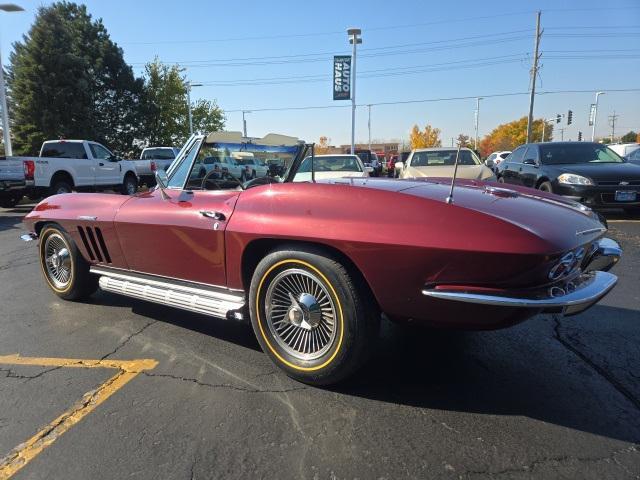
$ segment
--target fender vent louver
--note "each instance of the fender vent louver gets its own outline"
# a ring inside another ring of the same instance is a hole
[[[84,246],[91,260],[97,260],[99,262],[111,263],[111,258],[110,256],[100,228],[97,227],[94,229],[90,227],[84,227],[78,226],[78,230]]]

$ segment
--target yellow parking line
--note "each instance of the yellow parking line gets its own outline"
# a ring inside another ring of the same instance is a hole
[[[120,370],[116,374],[103,383],[99,387],[84,394],[81,400],[43,428],[27,441],[19,445],[0,461],[0,480],[6,480],[15,474],[52,443],[61,435],[91,412],[98,406],[143,371],[155,368],[159,362],[151,359],[127,360],[110,360],[50,358],[23,357],[16,355],[0,356],[0,364],[73,368],[110,368]]]

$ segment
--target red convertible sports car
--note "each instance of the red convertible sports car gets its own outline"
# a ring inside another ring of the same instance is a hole
[[[264,351],[288,374],[306,383],[324,385],[336,382],[353,373],[370,353],[382,313],[393,321],[461,329],[495,329],[513,325],[541,312],[575,314],[592,306],[612,289],[618,279],[607,271],[617,262],[622,251],[615,242],[602,236],[607,229],[591,209],[554,195],[525,188],[458,179],[451,195],[451,179],[424,179],[344,178],[321,181],[292,181],[302,160],[313,153],[313,147],[292,137],[270,134],[261,139],[243,139],[239,133],[222,132],[191,137],[165,175],[160,172],[156,189],[128,197],[105,194],[68,194],[52,196],[38,204],[24,219],[30,231],[23,239],[39,239],[40,262],[46,283],[59,296],[72,301],[92,294],[96,288],[224,319],[249,320]],[[261,161],[278,161],[287,167],[282,177],[262,177],[242,183],[227,172],[200,168],[218,159],[222,163],[239,151],[250,152]],[[371,208],[376,205],[394,205],[393,210]]]

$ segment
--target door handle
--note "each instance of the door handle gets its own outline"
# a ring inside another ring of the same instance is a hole
[[[100,166],[104,166],[104,163],[100,162],[99,165]]]
[[[201,215],[208,218],[212,218],[219,221],[224,221],[226,218],[224,214],[220,212],[204,211],[200,211]]]

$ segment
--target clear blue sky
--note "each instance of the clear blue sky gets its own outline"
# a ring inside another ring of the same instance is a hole
[[[332,55],[350,53],[345,28],[356,25],[362,29],[363,44],[359,50],[357,96],[358,104],[522,92],[528,89],[535,25],[535,10],[541,9],[544,32],[541,43],[542,61],[538,89],[542,91],[640,88],[640,3],[636,0],[525,1],[454,2],[399,1],[330,1],[318,2],[246,0],[241,2],[122,0],[85,2],[91,15],[102,18],[113,40],[123,48],[126,59],[140,75],[143,64],[157,56],[163,61],[185,64],[191,81],[207,83],[262,79],[286,79],[289,83],[225,86],[209,85],[193,89],[193,98],[215,99],[224,110],[316,105],[349,105],[331,100]],[[377,139],[406,138],[412,125],[429,123],[441,129],[445,145],[459,133],[473,134],[475,99],[429,103],[372,107],[372,137]],[[267,112],[255,112],[247,116],[249,134],[257,137],[269,132],[291,134],[310,141],[326,134],[336,145],[350,142],[350,109],[334,109]],[[548,117],[573,109],[575,122],[565,130],[565,139],[576,139],[578,129],[589,139],[588,112],[594,96],[591,92],[537,96],[534,115]],[[597,136],[611,133],[606,117],[615,111],[619,116],[616,131],[640,130],[640,92],[611,93],[601,96]],[[481,100],[480,135],[486,134],[497,125],[527,115],[528,99],[526,95]],[[26,0],[11,0],[25,8],[23,13],[0,13],[0,32],[3,58],[6,62],[12,43],[27,32],[39,5],[50,2]],[[367,140],[367,110],[358,108],[356,141]],[[241,113],[227,113],[227,129],[241,130]],[[482,64],[473,68],[451,69],[456,65],[467,64]],[[263,61],[244,59],[274,57]],[[415,73],[394,75],[404,70]]]

